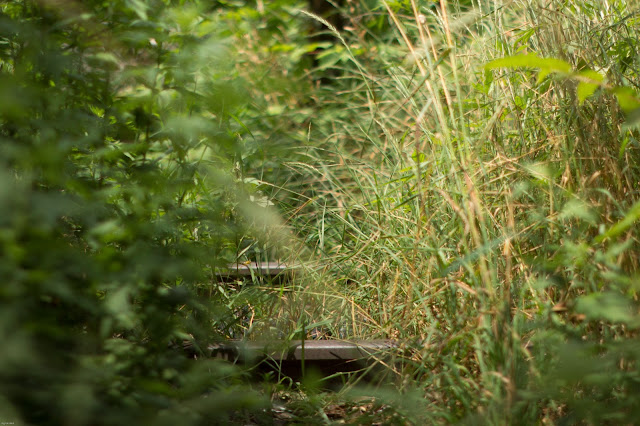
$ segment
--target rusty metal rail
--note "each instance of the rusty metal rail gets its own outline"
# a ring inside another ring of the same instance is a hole
[[[396,342],[385,340],[374,340],[353,342],[333,340],[306,340],[286,342],[282,341],[270,343],[231,341],[208,346],[209,355],[214,358],[222,359],[250,367],[255,372],[261,374],[272,372],[297,380],[304,378],[310,372],[325,379],[324,384],[330,387],[337,384],[344,383],[345,374],[359,372],[366,381],[377,380],[386,374],[381,362],[386,363],[393,359],[393,354],[401,351]]]
[[[217,274],[219,278],[242,278],[254,276],[271,277],[271,278],[291,274],[299,267],[289,265],[279,262],[249,262],[247,263],[236,263],[228,265],[227,268],[220,270]]]
[[[298,340],[289,342],[279,341],[269,343],[253,342],[231,341],[208,346],[209,356],[234,361],[247,361],[267,358],[278,361],[355,361],[386,353],[390,350],[399,347],[396,343],[389,340],[373,340],[352,342],[336,340],[308,340],[302,341]]]

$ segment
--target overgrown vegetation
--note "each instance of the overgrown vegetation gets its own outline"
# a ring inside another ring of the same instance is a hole
[[[391,338],[402,342],[402,353],[387,365],[383,386],[365,391],[354,384],[333,395],[307,393],[290,398],[288,422],[327,423],[347,404],[364,407],[360,415],[336,415],[357,423],[634,423],[638,414],[638,217],[639,12],[635,3],[620,1],[346,1],[340,31],[320,17],[302,11],[308,4],[283,0],[271,2],[228,2],[212,7],[196,2],[16,2],[3,5],[0,26],[0,134],[2,138],[1,293],[0,411],[6,420],[25,423],[108,424],[137,421],[177,423],[270,422],[269,398],[286,392],[281,384],[253,394],[236,369],[201,359],[188,361],[180,347],[185,340],[196,346],[221,338],[294,338],[311,331],[326,338]],[[276,257],[300,263],[305,272],[289,285],[218,286],[214,269],[229,262]],[[375,403],[354,403],[364,391]],[[321,25],[325,37],[310,37]]]

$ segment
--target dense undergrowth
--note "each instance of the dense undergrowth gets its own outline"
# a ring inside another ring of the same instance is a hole
[[[550,423],[633,424],[638,417],[638,229],[638,66],[638,7],[631,1],[345,1],[341,28],[302,10],[307,3],[284,0],[270,2],[229,1],[211,6],[195,2],[15,2],[2,5],[0,28],[0,133],[2,140],[0,248],[3,283],[1,294],[0,412],[4,420],[37,424],[195,423],[270,422],[269,397],[283,391],[283,385],[251,391],[239,372],[223,364],[185,359],[179,347],[185,340],[195,347],[220,338],[298,338],[312,330],[315,337],[348,339],[389,338],[402,342],[402,353],[384,367],[383,387],[366,389],[352,384],[337,394],[299,393],[288,420],[305,424],[330,422],[327,408],[375,395],[378,405],[348,419],[353,422],[520,424]],[[295,281],[286,284],[218,285],[215,270],[228,262],[278,258],[302,265]]]

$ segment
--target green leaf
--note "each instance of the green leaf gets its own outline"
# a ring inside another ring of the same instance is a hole
[[[620,235],[631,227],[640,217],[640,201],[637,201],[628,211],[623,219],[616,223],[612,226],[607,231],[595,238],[594,242],[599,243],[605,240],[605,239],[614,238]]]
[[[640,99],[637,94],[632,88],[628,87],[618,87],[612,90],[616,97],[621,108],[625,113],[629,113],[635,110],[640,108]]]
[[[616,323],[624,323],[630,325],[636,325],[639,319],[633,313],[632,306],[629,300],[619,293],[606,292],[604,293],[596,293],[581,297],[577,302],[576,311],[585,315],[590,320],[601,320]]]
[[[623,124],[622,129],[626,131],[630,129],[638,129],[640,126],[640,108],[636,108],[626,114],[625,121]]]
[[[599,73],[597,71],[591,70],[586,70],[582,71],[577,74],[579,78],[581,78],[585,80],[593,80],[590,82],[598,83],[602,83],[604,80],[604,76],[603,76]]]
[[[548,182],[552,182],[553,178],[553,174],[552,170],[547,166],[549,165],[539,162],[527,165],[524,168],[529,174],[536,178],[548,183]]]
[[[107,311],[112,314],[117,321],[119,326],[129,329],[133,328],[136,323],[136,317],[130,299],[130,289],[127,287],[122,287],[109,293],[105,299],[104,306]]]
[[[552,72],[556,72],[567,73],[571,72],[571,68],[570,64],[562,60],[554,58],[542,58],[534,53],[529,54],[519,55],[506,57],[494,60],[486,64],[484,68],[487,70],[491,70],[501,68],[507,68],[511,69],[520,68],[537,68],[547,75]]]
[[[580,105],[599,88],[604,79],[602,75],[595,71],[591,70],[586,70],[578,73],[578,78],[580,81],[577,88],[577,94]]]
[[[597,223],[597,217],[594,213],[589,205],[583,201],[578,199],[572,199],[567,202],[560,213],[558,218],[561,220],[578,219],[584,220],[586,222],[593,224]]]
[[[112,71],[119,69],[120,63],[114,54],[107,52],[101,52],[93,55],[88,56],[87,60],[89,64],[95,67],[104,69]]]
[[[579,82],[577,89],[577,93],[579,104],[583,104],[586,99],[590,96],[598,89],[599,85],[591,83]]]
[[[144,21],[148,20],[147,11],[149,6],[144,2],[140,0],[126,0],[125,5],[131,10],[138,16],[138,18]]]

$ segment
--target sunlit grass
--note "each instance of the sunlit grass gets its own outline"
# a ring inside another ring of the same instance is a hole
[[[567,399],[543,400],[540,382],[554,365],[554,353],[544,352],[556,342],[544,334],[595,341],[602,335],[623,339],[629,335],[605,318],[575,309],[581,296],[607,288],[621,290],[634,301],[636,290],[622,283],[637,272],[636,234],[633,228],[606,247],[595,242],[594,237],[620,219],[637,198],[637,130],[623,128],[624,115],[613,95],[599,91],[583,103],[577,99],[575,82],[555,74],[538,81],[536,69],[485,70],[484,65],[493,59],[529,52],[566,61],[576,70],[591,69],[603,73],[611,85],[634,87],[638,77],[629,60],[636,10],[623,2],[551,2],[546,6],[526,1],[440,2],[442,8],[421,6],[413,2],[403,9],[390,2],[376,12],[385,14],[392,29],[381,35],[354,20],[343,35],[344,43],[352,43],[332,86],[319,86],[305,98],[310,108],[299,112],[304,129],[292,127],[288,135],[302,145],[292,149],[300,157],[284,164],[287,178],[273,184],[293,195],[283,196],[284,218],[308,250],[300,260],[309,266],[304,284],[285,303],[300,303],[286,319],[295,330],[303,323],[321,324],[333,338],[389,338],[409,342],[404,369],[397,374],[400,389],[421,389],[432,421],[456,421],[472,415],[497,423],[553,421],[566,413]]]

